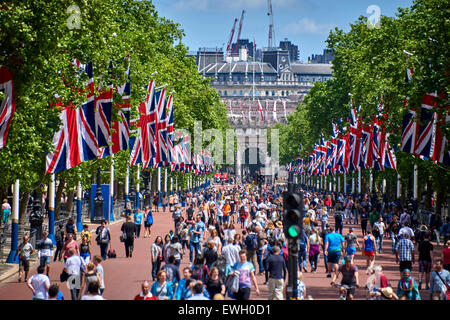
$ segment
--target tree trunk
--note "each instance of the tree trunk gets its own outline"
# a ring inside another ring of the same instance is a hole
[[[67,212],[72,216],[71,213],[73,209],[74,199],[74,190],[72,189],[68,191],[68,195],[67,199],[66,208]]]
[[[26,224],[28,223],[28,214],[27,210],[28,204],[30,197],[31,192],[22,192],[22,194],[19,201],[19,235],[23,234],[25,225]]]
[[[64,190],[65,184],[65,180],[64,178],[59,181],[59,184],[56,191],[55,198],[55,209],[54,207],[55,213],[55,220],[59,220],[59,218],[61,210],[61,198]]]

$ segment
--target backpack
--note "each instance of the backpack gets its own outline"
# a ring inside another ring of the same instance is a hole
[[[205,279],[204,274],[204,270],[203,266],[195,265],[194,266],[192,270],[192,278],[196,280],[199,280],[204,281]]]
[[[258,242],[257,235],[253,233],[248,235],[244,242],[245,245],[247,250],[253,251],[258,249]]]
[[[107,257],[110,258],[116,258],[117,254],[116,256],[116,253],[114,249],[109,249],[107,253]]]

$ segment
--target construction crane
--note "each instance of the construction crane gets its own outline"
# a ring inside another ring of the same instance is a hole
[[[230,55],[231,51],[232,40],[234,35],[236,24],[238,20],[236,17],[231,31],[231,35],[230,35],[227,47],[227,55]]]
[[[276,42],[275,39],[275,34],[273,17],[273,13],[271,0],[267,0],[268,4],[268,11],[267,15],[270,16],[269,34],[268,39],[268,47],[271,49]]]
[[[242,28],[243,21],[245,10],[243,10],[241,16],[239,26],[238,32],[237,36],[236,45],[233,51],[234,56],[239,54],[239,44],[240,36]]]

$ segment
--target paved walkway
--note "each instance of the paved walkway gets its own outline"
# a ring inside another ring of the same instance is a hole
[[[154,223],[150,238],[143,238],[144,232],[142,227],[140,238],[135,240],[135,249],[132,258],[126,258],[123,244],[119,241],[120,229],[123,221],[117,221],[110,225],[112,237],[112,247],[117,251],[117,258],[103,261],[106,288],[103,295],[108,300],[129,300],[139,293],[141,283],[145,280],[151,280],[151,262],[150,249],[157,235],[164,237],[173,228],[173,224],[170,212],[154,212]],[[338,298],[338,289],[330,286],[330,278],[326,278],[322,253],[317,273],[304,273],[304,280],[307,290],[307,295],[311,295],[314,300],[333,300]],[[26,300],[31,299],[31,293],[26,284],[17,282],[17,275],[18,265],[14,274],[0,284],[0,300],[10,299],[15,300]],[[388,238],[384,242],[382,254],[377,256],[375,264],[381,264],[392,286],[396,289],[399,276],[398,266],[395,262],[395,257],[391,252],[391,242]],[[367,280],[365,259],[358,250],[354,261],[360,270],[360,283],[363,287]],[[264,275],[256,275],[261,294],[258,298],[253,287],[251,295],[252,300],[258,299],[266,300],[268,296],[267,287],[264,283]],[[59,282],[59,276],[63,268],[63,263],[56,262],[51,264],[50,278],[52,283]],[[362,300],[366,298],[367,292],[366,288],[358,288],[356,292],[356,300]],[[361,229],[359,225],[344,224],[344,236],[348,231],[348,227],[354,226],[361,243]],[[66,299],[70,299],[70,294],[66,284],[59,285]],[[183,257],[180,270],[189,264],[189,255],[187,254]],[[434,242],[434,257],[441,257],[442,247],[437,248]],[[417,261],[413,267],[413,277],[418,278],[418,266]],[[91,250],[94,255],[100,253],[98,245],[93,244]],[[429,300],[428,291],[422,290],[421,295],[424,300]],[[37,265],[33,265],[30,270],[30,276],[36,273]],[[90,229],[96,230],[97,225],[90,225]],[[310,267],[308,262],[308,272]]]

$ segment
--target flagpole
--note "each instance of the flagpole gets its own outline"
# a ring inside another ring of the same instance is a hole
[[[140,209],[140,181],[139,183],[140,177],[140,164],[138,164],[137,167],[137,171],[136,176],[137,180],[136,187],[136,209]]]
[[[17,251],[18,247],[19,223],[19,199],[20,185],[20,181],[21,180],[17,179],[13,187],[13,193],[12,214],[11,237],[11,250],[5,263],[18,264],[19,262]]]
[[[125,208],[127,203],[129,200],[129,196],[128,198],[129,192],[129,167],[127,167],[125,181],[125,192],[124,196],[125,200]]]
[[[48,236],[52,241],[55,246],[56,244],[54,227],[55,221],[55,210],[54,212],[55,206],[55,175],[53,172],[50,176],[50,182],[48,188],[48,220],[49,232]]]
[[[413,196],[414,200],[418,201],[418,167],[416,163],[414,166],[414,173],[413,192]]]
[[[83,229],[82,216],[82,191],[81,178],[80,176],[77,187],[77,201],[76,199],[77,207],[77,229],[80,233]]]
[[[162,168],[158,167],[158,206],[161,206],[162,205],[161,200],[161,169]]]
[[[399,173],[397,173],[397,199],[400,199],[401,195],[401,181],[400,177],[401,178]]]
[[[359,168],[358,171],[358,194],[361,195],[361,168]]]
[[[114,155],[111,155],[110,175],[110,188],[109,192],[110,198],[109,205],[110,211],[109,209],[110,215],[110,222],[111,222],[115,221],[113,212],[114,208],[113,209],[114,203]]]

